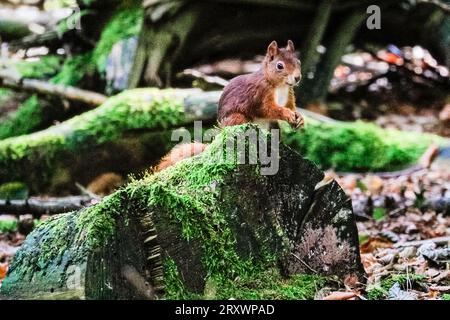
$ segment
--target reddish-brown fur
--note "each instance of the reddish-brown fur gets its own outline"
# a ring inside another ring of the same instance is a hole
[[[297,128],[303,124],[303,118],[296,110],[294,93],[292,87],[295,83],[289,82],[289,77],[294,78],[297,83],[301,74],[300,63],[295,54],[293,43],[290,40],[286,48],[279,48],[274,40],[268,47],[266,56],[262,64],[261,70],[251,74],[239,76],[231,80],[225,88],[219,101],[218,120],[221,126],[237,125],[252,121],[259,118],[271,120],[282,120],[286,121],[294,127]],[[279,86],[290,86],[288,101],[285,106],[278,106],[275,100],[275,91]],[[276,66],[281,61],[284,65],[284,70],[277,70]]]
[[[224,90],[219,101],[218,116],[218,122],[223,127],[243,124],[257,119],[278,120],[287,121],[292,127],[297,128],[303,125],[303,117],[296,111],[295,96],[292,87],[300,81],[301,77],[300,62],[296,56],[293,43],[289,40],[286,48],[279,48],[275,40],[269,46],[261,70],[251,74],[238,76],[231,80]],[[196,142],[192,144],[182,144],[177,146],[161,160],[160,164],[156,167],[156,171],[160,171],[183,159],[188,158],[203,151],[206,145]],[[275,99],[275,90],[281,86],[289,86],[289,92],[286,106],[279,106]],[[276,69],[278,62],[283,64],[283,70]]]
[[[197,142],[193,143],[185,144],[180,144],[176,146],[165,156],[161,160],[161,161],[156,168],[155,171],[160,171],[165,169],[182,160],[193,156],[203,152],[207,145]]]

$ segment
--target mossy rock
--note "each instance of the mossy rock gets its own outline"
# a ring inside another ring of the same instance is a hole
[[[327,284],[327,277],[333,275],[343,278],[351,273],[362,277],[362,268],[359,258],[357,231],[349,200],[337,184],[322,184],[323,173],[312,163],[284,145],[279,146],[279,168],[274,174],[262,175],[262,159],[259,155],[254,164],[239,162],[240,157],[272,141],[272,136],[252,124],[225,128],[203,152],[163,171],[133,182],[92,207],[54,217],[44,222],[30,234],[16,255],[1,288],[2,294],[22,298],[77,298],[99,299],[138,298],[199,298],[220,299],[235,298],[312,299],[317,290]],[[324,263],[313,271],[304,267],[314,260],[300,255],[298,248],[303,242],[308,231],[332,229],[336,241],[326,249],[333,250],[346,246],[350,249],[345,260]],[[249,131],[257,134],[262,144],[256,145],[251,141],[246,141],[244,150],[227,149],[230,143],[244,141]]]

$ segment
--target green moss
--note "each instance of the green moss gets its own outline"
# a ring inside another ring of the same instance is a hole
[[[406,289],[407,283],[412,284],[416,282],[420,282],[426,278],[424,275],[410,274],[394,274],[389,276],[384,279],[378,284],[368,288],[367,295],[368,299],[373,300],[379,300],[385,298],[388,294],[390,288],[397,282],[403,289]]]
[[[120,215],[122,199],[120,191],[107,197],[97,205],[90,207],[80,213],[77,218],[76,225],[76,241],[85,243],[87,245],[91,248],[95,248],[107,242],[108,239],[113,236],[116,228],[115,219]]]
[[[92,62],[92,52],[86,53],[74,56],[65,60],[60,71],[55,76],[50,79],[50,82],[63,85],[70,86],[77,86],[79,83],[85,76],[93,73],[95,69],[95,66]]]
[[[61,58],[57,56],[49,55],[41,57],[39,60],[33,61],[23,61],[17,62],[14,66],[23,78],[27,78],[40,79],[47,78],[57,73],[60,68],[61,64]]]
[[[17,220],[0,220],[0,233],[13,232],[17,231]]]
[[[19,200],[23,200],[28,198],[28,189],[26,185],[20,182],[8,182],[10,183],[5,183],[0,185],[0,199]]]
[[[290,279],[284,279],[276,270],[276,262],[281,252],[275,253],[263,248],[253,256],[246,258],[241,257],[236,250],[236,240],[229,224],[230,214],[218,199],[220,184],[237,169],[236,154],[233,161],[225,161],[223,151],[226,141],[246,132],[252,125],[248,125],[224,128],[204,152],[197,156],[181,161],[175,166],[131,184],[126,188],[127,198],[144,206],[149,205],[169,214],[173,220],[180,222],[182,236],[188,241],[198,241],[202,246],[202,262],[206,271],[208,293],[205,293],[206,297],[219,299],[234,298],[255,299],[259,298],[300,299],[312,298],[318,287],[324,283],[319,277],[295,276]],[[170,259],[165,261],[165,275],[166,293],[168,298],[197,298],[201,296],[186,291],[175,262]]]
[[[41,125],[43,117],[41,105],[37,96],[38,95],[33,95],[23,102],[19,107],[16,112],[12,113],[8,118],[0,123],[0,140],[3,139],[29,133],[34,131]]]
[[[138,35],[140,31],[143,19],[143,12],[142,7],[138,4],[129,6],[125,6],[118,9],[116,14],[113,15],[110,20],[104,28],[93,54],[93,59],[97,65],[97,69],[101,72],[105,71],[107,57],[111,51],[114,44],[123,39],[133,36]]]
[[[327,279],[323,277],[312,275],[297,274],[287,278],[281,276],[277,268],[275,266],[264,270],[255,270],[250,276],[242,278],[231,279],[217,283],[217,293],[214,299],[228,299],[232,298],[242,300],[250,299],[265,300],[303,300],[314,299],[315,294],[327,284]]]
[[[187,292],[185,288],[182,280],[177,266],[174,260],[169,257],[166,257],[163,263],[164,269],[164,282],[165,286],[166,294],[165,298],[171,300],[183,300],[191,298],[195,298],[199,295],[194,295]]]
[[[21,180],[33,178],[28,172],[31,165],[36,168],[33,172],[42,183],[53,174],[55,165],[63,157],[65,152],[80,151],[91,146],[100,144],[114,140],[122,136],[124,132],[136,129],[164,129],[177,125],[181,125],[185,122],[183,113],[184,99],[192,93],[185,93],[181,94],[175,90],[141,89],[134,89],[111,98],[100,107],[42,131],[28,135],[10,138],[0,141],[0,179],[9,180]]]
[[[373,212],[373,218],[377,221],[381,220],[386,217],[386,208],[376,207]]]
[[[283,134],[283,141],[287,144],[324,169],[333,168],[339,171],[387,171],[399,169],[415,162],[422,155],[432,142],[438,142],[443,140],[434,135],[383,129],[373,124],[361,122],[329,124],[309,121],[305,130],[299,133],[284,127]]]

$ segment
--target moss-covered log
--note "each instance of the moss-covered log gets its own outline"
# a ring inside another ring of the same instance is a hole
[[[36,188],[48,184],[53,176],[62,174],[58,170],[62,163],[78,154],[89,153],[95,146],[114,143],[121,137],[132,135],[138,131],[157,131],[188,124],[195,120],[209,120],[215,118],[218,98],[220,93],[206,93],[199,90],[174,90],[139,89],[126,92],[110,99],[100,107],[82,114],[45,130],[28,135],[10,138],[0,141],[0,182],[13,181],[22,181]]]
[[[342,281],[347,274],[362,276],[356,228],[350,202],[337,183],[322,184],[323,174],[315,165],[287,147],[273,143],[274,137],[252,125],[225,128],[202,154],[179,162],[176,166],[132,183],[93,206],[79,211],[60,215],[46,221],[30,234],[16,255],[1,288],[1,293],[10,297],[31,298],[115,299],[120,298],[262,298],[301,299],[312,298],[316,290],[325,284],[327,275],[337,275]],[[278,150],[279,170],[272,175],[263,175],[263,157],[256,151],[269,147],[272,154]],[[246,140],[251,130],[259,139],[259,144],[249,139],[242,150],[227,147]],[[243,153],[249,155],[257,155],[255,164],[239,162]],[[321,253],[310,255],[304,249],[304,242],[315,247]]]

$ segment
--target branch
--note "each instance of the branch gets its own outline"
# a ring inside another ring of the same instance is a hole
[[[70,197],[52,198],[35,198],[33,197],[26,200],[0,200],[0,214],[31,214],[34,216],[39,216],[45,214],[57,214],[77,210],[92,205],[94,199],[88,196],[68,196]]]
[[[426,243],[432,242],[438,244],[444,244],[450,242],[450,236],[443,236],[445,237],[440,237],[422,240],[407,242],[394,244],[394,247],[397,248],[409,247],[411,246],[418,247]]]
[[[31,79],[23,79],[16,77],[7,71],[0,71],[0,86],[17,90],[22,90],[45,95],[57,96],[69,100],[82,102],[92,106],[96,106],[100,105],[106,101],[107,97],[101,94],[95,92],[77,88],[75,87],[52,84],[46,81]]]

